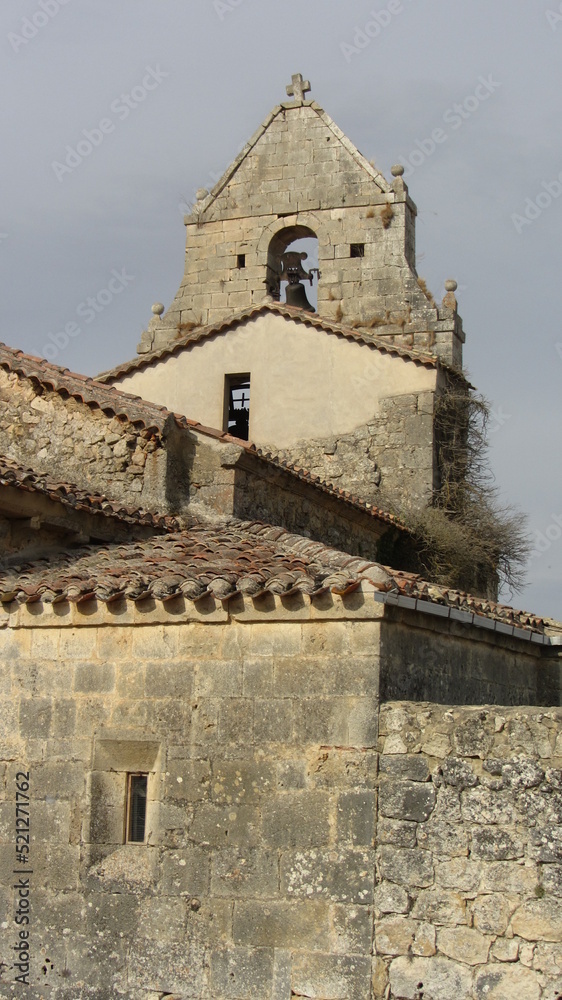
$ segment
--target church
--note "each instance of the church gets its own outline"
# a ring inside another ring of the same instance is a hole
[[[559,1000],[562,996],[562,623],[498,603],[490,577],[472,593],[432,575],[410,515],[422,514],[448,480],[447,455],[463,445],[463,432],[440,419],[447,400],[471,397],[462,368],[464,333],[451,278],[439,303],[416,272],[415,207],[398,164],[388,180],[364,157],[310,94],[310,83],[297,73],[283,96],[211,192],[200,188],[186,227],[185,271],[178,293],[168,307],[156,302],[134,357],[93,379],[0,344],[0,617],[1,900],[0,1000],[293,1000]]]

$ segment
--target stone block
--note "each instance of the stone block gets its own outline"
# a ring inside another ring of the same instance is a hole
[[[234,903],[233,938],[235,945],[248,945],[260,947],[288,948],[313,951],[328,950],[330,945],[331,929],[329,906],[324,902],[317,901],[295,902],[248,900]]]
[[[430,852],[418,849],[401,848],[395,849],[389,845],[380,846],[378,855],[381,877],[405,886],[422,887],[427,887],[433,884],[434,878],[433,860]]]
[[[375,832],[375,809],[376,797],[374,792],[363,791],[357,792],[341,792],[338,798],[337,809],[337,835],[339,843],[351,842],[355,846],[372,846]]]
[[[273,970],[273,948],[254,948],[232,947],[227,949],[223,948],[212,951],[210,960],[211,984],[211,996],[221,1000],[254,1000],[258,997],[266,997],[270,995]]]
[[[293,702],[289,699],[279,699],[255,700],[254,738],[257,744],[261,744],[269,742],[290,742],[293,735]]]
[[[195,842],[213,847],[237,846],[243,848],[253,847],[260,843],[261,833],[260,813],[257,807],[251,806],[216,806],[210,803],[205,802],[194,806],[194,817],[190,830],[190,836]]]
[[[511,920],[511,926],[513,933],[528,941],[535,941],[540,940],[556,942],[560,942],[562,923],[562,899],[553,897],[549,898],[545,897],[541,899],[532,899],[525,902],[514,913]]]
[[[373,855],[368,851],[353,851],[340,848],[329,852],[318,850],[296,851],[283,851],[281,858],[281,892],[292,898],[299,897],[319,899],[325,899],[331,902],[343,902],[369,906],[373,901]]]
[[[115,668],[113,664],[109,663],[101,663],[90,662],[86,663],[77,663],[75,668],[74,689],[77,693],[108,693],[114,691],[115,681]]]
[[[167,767],[163,789],[164,798],[174,801],[182,801],[193,802],[208,798],[211,782],[211,770],[209,760],[178,760],[170,761]]]
[[[380,768],[381,774],[387,775],[393,778],[404,779],[419,782],[425,782],[429,781],[430,774],[428,762],[424,756],[420,754],[406,754],[404,755],[381,755],[380,762]]]
[[[324,1000],[331,997],[346,1000],[363,1000],[370,995],[371,979],[371,958],[355,956],[336,956],[314,952],[300,951],[293,956],[292,983],[292,992],[294,996],[301,996],[316,1000]]]
[[[321,847],[329,842],[330,832],[330,798],[325,792],[304,790],[300,792],[281,793],[263,804],[262,811],[264,843],[275,847],[284,848],[297,847],[295,848]]]
[[[391,844],[397,847],[415,848],[417,845],[416,833],[423,827],[418,827],[416,823],[412,822],[389,819],[379,816],[376,829],[376,844]],[[430,845],[422,843],[418,846],[425,847]]]
[[[295,729],[300,742],[327,745],[348,745],[348,735],[349,705],[347,699],[334,697],[330,698],[318,698],[304,698],[295,704]]]
[[[416,921],[403,917],[390,917],[378,921],[375,926],[375,949],[377,954],[395,956],[408,954],[413,943],[418,925]]]
[[[446,888],[451,888],[468,893],[477,893],[482,879],[482,865],[477,859],[462,857],[457,857],[450,860],[437,863],[435,867],[435,883]]]
[[[341,954],[353,954],[364,955],[369,954],[372,948],[373,922],[373,914],[372,907],[361,905],[337,904],[331,906],[332,922],[336,937],[336,941],[331,950]]]
[[[408,956],[400,956],[392,961],[390,968],[391,995],[402,1000],[419,1000],[420,990],[432,1000],[472,1000],[472,973],[467,967],[446,958],[425,958],[419,957],[412,959]]]
[[[390,818],[420,822],[425,822],[429,817],[435,806],[436,796],[435,788],[432,784],[398,780],[382,779],[379,790],[379,801],[381,814]]]
[[[484,933],[496,935],[504,934],[508,926],[510,916],[516,906],[506,895],[491,893],[476,898],[472,908],[474,926]]]
[[[437,945],[439,952],[456,961],[472,966],[485,964],[488,958],[491,943],[493,939],[483,935],[476,930],[466,927],[459,926],[454,928],[444,928],[438,931],[437,938]]]
[[[210,872],[209,857],[208,852],[198,847],[189,847],[180,850],[166,851],[163,857],[161,867],[161,887],[164,894],[170,896],[199,896],[208,894]]]
[[[52,704],[51,699],[45,698],[21,698],[19,708],[19,729],[20,733],[23,738],[45,738],[49,735],[52,715]]]
[[[222,743],[234,743],[244,745],[253,744],[253,725],[254,705],[252,699],[230,698],[221,700],[219,707],[219,737]]]
[[[488,826],[484,827],[473,827],[471,833],[471,856],[487,860],[503,860],[521,858],[524,853],[523,843],[520,838],[514,834],[496,826]]]
[[[503,790],[497,791],[481,786],[479,786],[462,792],[461,799],[463,820],[479,824],[498,824],[513,825],[515,818],[512,795],[507,791]]]
[[[419,825],[417,829],[417,842],[419,846],[431,850],[436,857],[447,858],[468,856],[468,834],[462,825],[456,825],[446,822],[443,816],[434,814],[428,822]]]
[[[537,974],[529,969],[524,968],[517,962],[515,965],[493,964],[475,973],[474,994],[475,1000],[515,1000],[540,1000],[542,992]]]
[[[82,796],[84,792],[85,776],[85,770],[82,763],[47,762],[35,765],[31,774],[32,794],[34,799],[48,799],[55,802],[62,799],[76,798]]]
[[[430,888],[419,893],[411,913],[411,917],[433,924],[454,926],[467,923],[466,902],[459,893],[441,888]]]
[[[146,663],[145,690],[145,696],[149,698],[190,698],[193,680],[193,674],[190,667],[181,662],[175,663],[156,662]]]
[[[383,881],[376,886],[375,893],[375,906],[377,915],[383,914],[400,913],[407,913],[410,902],[408,893],[405,888],[389,881]]]
[[[214,801],[234,804],[259,802],[271,795],[276,786],[275,766],[273,762],[249,759],[236,759],[230,760],[221,760],[213,764],[213,772],[211,786],[211,794]]]
[[[178,652],[178,637],[179,629],[171,628],[161,625],[155,625],[134,629],[132,636],[132,654],[134,659],[143,661],[147,659],[154,660],[167,660],[174,659]]]
[[[215,896],[224,896],[232,898],[263,897],[270,899],[278,895],[279,887],[279,877],[277,852],[255,848],[247,850],[233,849],[216,850],[212,857],[211,884],[211,893]]]

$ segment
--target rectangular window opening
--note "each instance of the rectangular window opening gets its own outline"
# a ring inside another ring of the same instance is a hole
[[[223,429],[234,436],[244,440],[249,440],[250,396],[250,374],[231,374],[225,376],[225,396],[224,407],[225,413],[223,425]]]
[[[242,269],[246,267],[246,255],[244,254],[238,254],[237,257],[237,267],[238,269]]]
[[[354,243],[350,245],[350,258],[363,258],[365,254],[365,243]]]
[[[144,843],[146,834],[147,797],[148,785],[148,773],[128,773],[127,778],[127,805],[126,828],[126,843]]]

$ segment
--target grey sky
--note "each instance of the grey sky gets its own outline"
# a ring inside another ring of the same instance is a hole
[[[467,336],[465,363],[473,382],[494,404],[490,455],[504,497],[529,513],[531,533],[541,532],[545,551],[530,561],[527,588],[513,603],[562,618],[562,477],[560,472],[562,344],[560,312],[562,193],[562,4],[557,0],[475,0],[457,4],[447,0],[284,0],[34,0],[4,0],[0,13],[3,159],[0,238],[3,320],[2,341],[38,354],[51,343],[54,362],[91,375],[133,355],[154,301],[170,303],[182,276],[184,241],[181,207],[200,186],[210,187],[274,105],[283,99],[292,74],[301,71],[312,83],[312,95],[388,178],[392,162],[406,162],[410,193],[418,207],[418,272],[440,299],[445,278],[455,277]],[[55,167],[95,129],[96,147],[67,171]],[[69,323],[73,336],[56,337]]]

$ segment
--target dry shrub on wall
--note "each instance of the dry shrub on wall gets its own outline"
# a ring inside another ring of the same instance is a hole
[[[438,463],[441,473],[440,488],[435,492],[434,505],[409,519],[416,534],[424,567],[433,580],[492,599],[497,596],[498,587],[506,587],[512,592],[521,588],[530,547],[525,516],[502,501],[489,462],[487,436],[490,408],[485,398],[472,392],[463,384],[452,385],[436,400],[435,421],[435,435]]]

